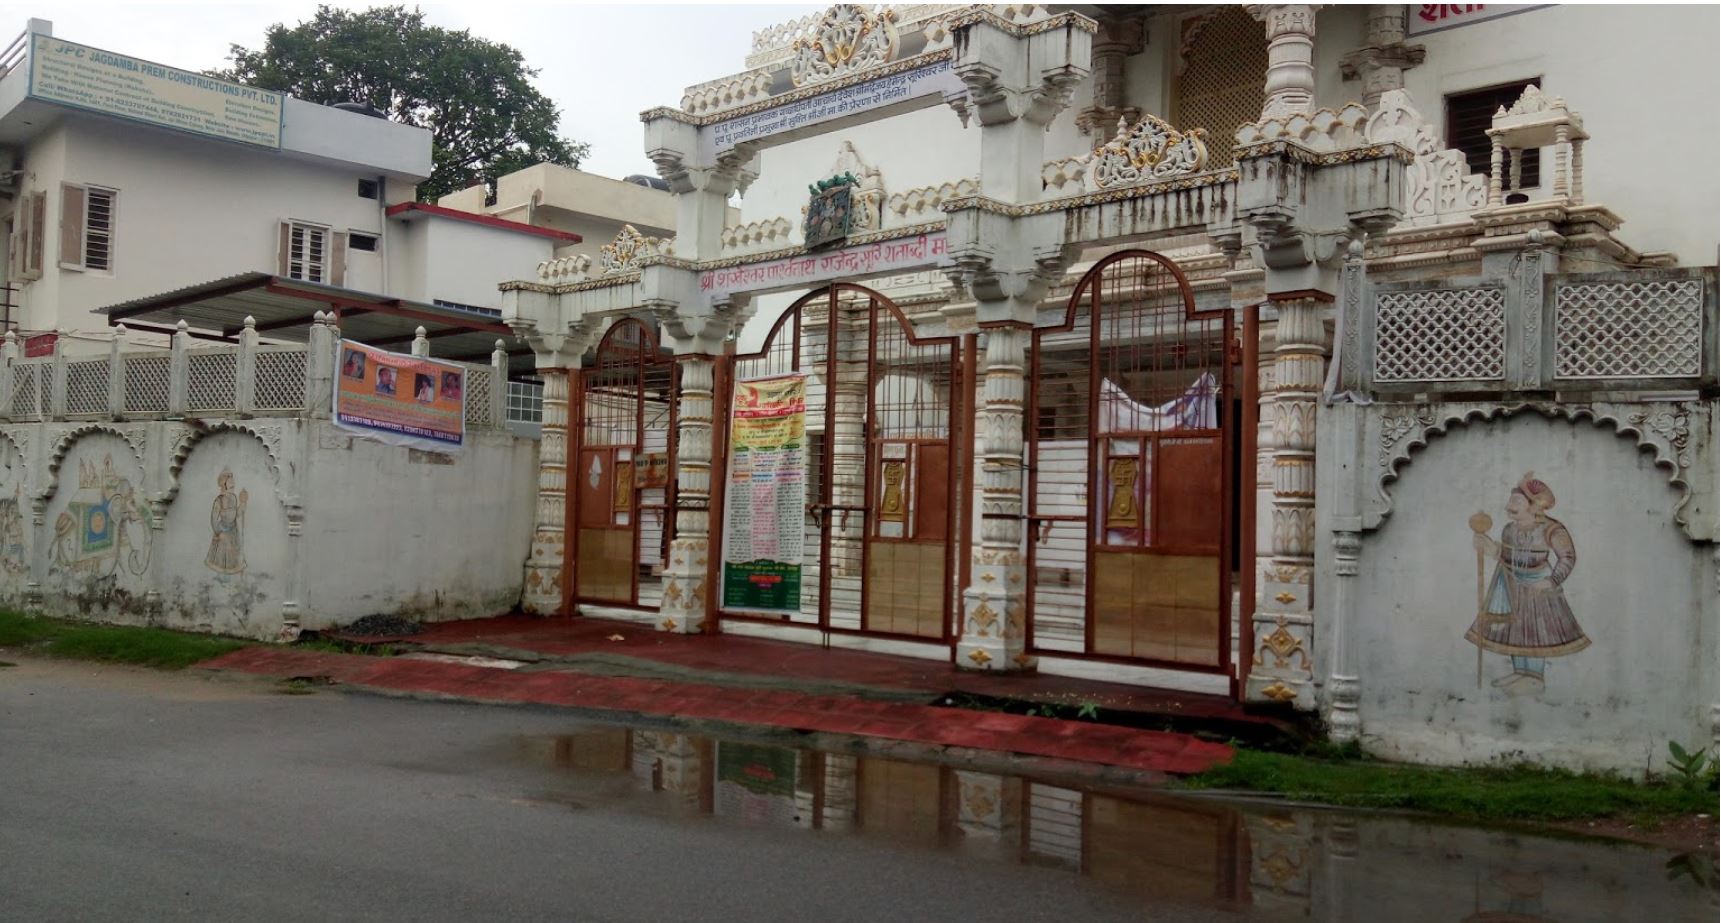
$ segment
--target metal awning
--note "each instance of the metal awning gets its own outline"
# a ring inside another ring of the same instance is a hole
[[[487,364],[499,338],[510,355],[510,376],[526,375],[535,371],[530,349],[496,317],[469,311],[254,272],[220,279],[97,309],[112,325],[171,335],[183,319],[192,335],[205,339],[237,340],[247,316],[254,318],[257,332],[266,338],[305,342],[315,313],[335,311],[343,337],[369,345],[401,352],[409,351],[417,327],[425,327],[432,358]]]

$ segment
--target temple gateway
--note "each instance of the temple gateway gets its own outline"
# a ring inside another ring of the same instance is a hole
[[[1715,199],[1712,144],[1692,145],[1712,162],[1660,168],[1666,189],[1641,183],[1635,102],[1600,90],[1559,36],[1598,27],[1596,8],[1228,6],[1224,7],[842,6],[758,34],[745,68],[642,115],[646,151],[677,199],[673,239],[624,230],[596,261],[545,263],[539,279],[505,282],[503,321],[528,342],[545,389],[535,525],[524,573],[524,606],[538,614],[646,620],[662,631],[749,634],[947,660],[970,671],[1055,672],[1220,696],[1319,716],[1333,737],[1393,758],[1452,763],[1508,757],[1590,768],[1639,769],[1673,741],[1712,740],[1716,721],[1716,267],[1712,213],[1680,217],[1681,190]],[[1670,86],[1705,79],[1671,54],[1639,65]],[[1619,29],[1678,31],[1674,12],[1648,13]],[[1687,154],[1677,143],[1655,143],[1660,161]],[[1648,242],[1620,233],[1629,217]]]

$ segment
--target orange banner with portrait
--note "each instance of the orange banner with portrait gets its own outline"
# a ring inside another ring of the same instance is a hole
[[[465,368],[455,364],[378,349],[342,339],[334,391],[334,419],[337,426],[386,442],[440,451],[458,450],[463,444],[464,427]]]

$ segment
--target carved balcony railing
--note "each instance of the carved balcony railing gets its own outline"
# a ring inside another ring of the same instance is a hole
[[[197,345],[185,331],[172,337],[169,349],[130,349],[121,326],[106,353],[71,356],[62,351],[66,338],[58,338],[50,355],[24,359],[17,335],[7,331],[0,352],[0,420],[15,422],[241,417],[326,417],[331,413],[333,372],[338,361],[339,337],[332,326],[325,328],[325,338],[312,337],[331,345],[322,357],[309,345],[260,344],[249,318],[237,344]],[[490,364],[452,363],[465,367],[464,414],[468,429],[506,429],[507,354],[499,350]]]
[[[1594,273],[1550,272],[1543,267],[1553,256],[1531,246],[1505,274],[1463,282],[1404,282],[1371,284],[1361,277],[1359,261],[1352,260],[1340,300],[1340,388],[1388,401],[1460,395],[1524,393],[1572,399],[1619,399],[1628,394],[1668,395],[1712,391],[1716,385],[1717,286],[1715,269],[1641,269]]]

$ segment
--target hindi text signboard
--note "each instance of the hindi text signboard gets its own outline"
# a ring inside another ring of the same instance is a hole
[[[120,117],[158,126],[273,149],[280,149],[285,96],[277,92],[245,86],[38,34],[32,36],[28,95],[35,99]]]
[[[341,344],[341,362],[334,392],[335,425],[385,442],[443,452],[457,450],[463,445],[464,423],[465,369],[460,365],[381,350],[344,339]]]
[[[942,98],[944,94],[963,91],[964,86],[953,70],[951,60],[944,59],[910,70],[877,78],[748,114],[712,122],[700,131],[700,153],[708,159],[743,143],[795,131],[824,122],[859,114],[922,97]]]
[[[805,375],[797,374],[737,382],[734,389],[723,543],[723,607],[728,610],[776,613],[799,612],[806,509]]]
[[[1545,8],[1548,4],[1418,4],[1408,6],[1406,34],[1411,37],[1492,20],[1519,13]]]
[[[818,254],[811,254],[703,271],[697,277],[702,296],[709,298],[745,291],[757,292],[781,288],[812,287],[816,283],[838,279],[853,280],[886,273],[902,273],[934,267],[947,251],[946,232],[936,232],[847,247]]]

